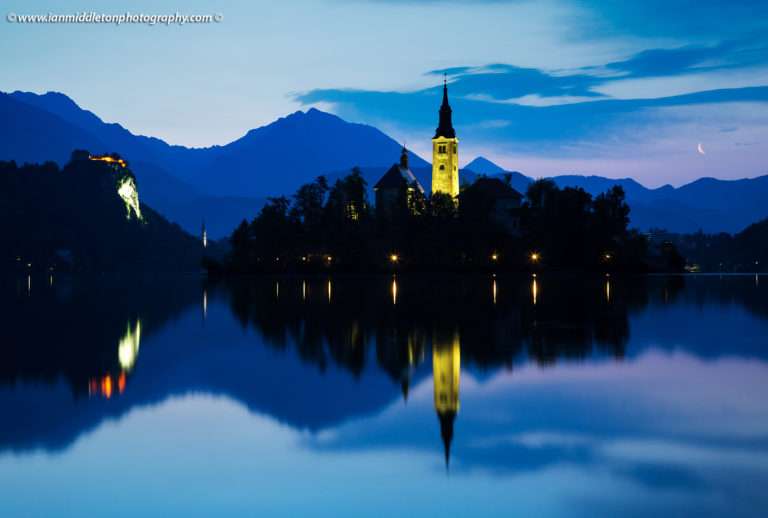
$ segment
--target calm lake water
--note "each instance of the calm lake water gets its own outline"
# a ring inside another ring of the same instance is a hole
[[[208,283],[196,278],[105,277],[93,279],[36,276],[0,281],[0,416],[0,516],[511,516],[767,516],[768,507],[768,277],[728,276],[621,278],[574,278],[542,274],[535,278],[518,276],[280,277]]]

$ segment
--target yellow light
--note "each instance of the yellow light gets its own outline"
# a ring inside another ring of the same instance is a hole
[[[532,252],[530,256],[530,260],[533,262],[538,262],[540,258],[540,254],[536,252]]]
[[[461,363],[460,346],[460,337],[458,333],[454,333],[452,337],[435,337],[433,345],[433,372],[434,406],[438,414],[449,412],[457,413],[460,407],[459,396]]]
[[[394,254],[391,254],[389,258],[390,262],[395,263],[396,263],[399,261],[399,257],[398,255],[393,253]]]
[[[612,259],[612,255],[609,253],[605,253],[604,256],[603,256],[606,261],[610,261]]]
[[[330,263],[333,259],[331,255],[327,255],[326,257],[326,261]]]
[[[497,261],[499,257],[497,253],[492,253],[491,256],[491,260],[495,262],[496,261]]]
[[[538,291],[538,285],[537,280],[535,274],[533,277],[531,290],[532,294],[532,299],[533,305],[537,305]]]
[[[392,301],[393,305],[396,305],[397,301],[398,286],[397,283],[396,278],[393,277],[391,287]]]
[[[327,283],[327,293],[328,301],[330,304],[332,297],[332,283],[330,279],[329,279]]]
[[[495,279],[495,277],[492,283],[492,296],[493,304],[495,305],[497,301],[497,283]]]
[[[102,395],[108,399],[110,399],[112,394],[112,380],[109,375],[105,375],[101,382],[101,391]]]
[[[90,156],[89,159],[93,161],[102,161],[108,163],[115,163],[124,168],[128,164],[122,159],[117,159],[107,155],[102,156]]]
[[[307,294],[307,288],[306,281],[302,281],[302,300],[306,300]]]
[[[606,302],[610,303],[610,294],[611,296],[610,289],[611,291],[610,281],[611,280],[607,279],[605,284],[605,288]]]

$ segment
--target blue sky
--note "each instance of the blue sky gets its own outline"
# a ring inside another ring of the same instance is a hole
[[[437,117],[441,76],[447,72],[463,163],[479,154],[532,176],[574,173],[636,178],[647,185],[678,184],[700,177],[741,178],[768,173],[768,2],[739,0],[724,1],[466,0],[340,0],[136,2],[39,2],[5,1],[0,38],[0,91],[62,91],[106,120],[118,122],[134,132],[157,136],[173,143],[198,146],[226,143],[289,112],[315,105],[352,121],[374,124],[426,157]],[[115,25],[20,25],[6,22],[6,15],[80,12],[222,14],[221,23],[179,26]]]

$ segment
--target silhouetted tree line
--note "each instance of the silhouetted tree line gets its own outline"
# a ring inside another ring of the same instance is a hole
[[[727,233],[707,234],[701,231],[693,234],[675,234],[656,229],[650,233],[655,237],[651,242],[670,243],[686,258],[689,268],[707,272],[765,272],[768,265],[768,218],[749,226],[741,232],[732,235]]]
[[[650,256],[646,237],[628,227],[630,210],[621,187],[617,186],[594,198],[581,188],[560,188],[551,180],[539,180],[530,185],[521,207],[506,212],[504,217],[518,222],[514,229],[493,210],[493,195],[463,189],[458,205],[450,196],[438,193],[429,197],[415,189],[405,210],[384,217],[375,211],[368,198],[366,182],[357,168],[331,185],[321,176],[311,183],[301,186],[293,196],[271,198],[252,222],[243,221],[231,236],[232,253],[226,264],[209,266],[235,272],[316,270],[326,267],[350,271],[378,269],[517,270],[547,268],[611,271],[677,270],[683,267],[660,251],[655,259]]]
[[[145,205],[141,204],[142,222],[135,217],[128,218],[126,206],[118,193],[119,181],[132,174],[128,168],[118,170],[103,162],[87,160],[88,152],[79,152],[86,157],[72,161],[62,168],[52,162],[19,166],[14,162],[0,162],[0,232],[3,242],[0,252],[0,262],[6,270],[34,271],[47,270],[84,272],[140,270],[145,271],[195,271],[200,269],[201,247],[199,241]]]

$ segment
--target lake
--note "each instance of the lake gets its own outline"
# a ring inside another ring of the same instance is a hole
[[[0,280],[1,341],[0,382],[0,516],[586,516],[766,516],[768,508],[768,276],[574,277],[542,273],[536,275],[265,277],[212,282],[195,277],[73,277],[37,275]]]

